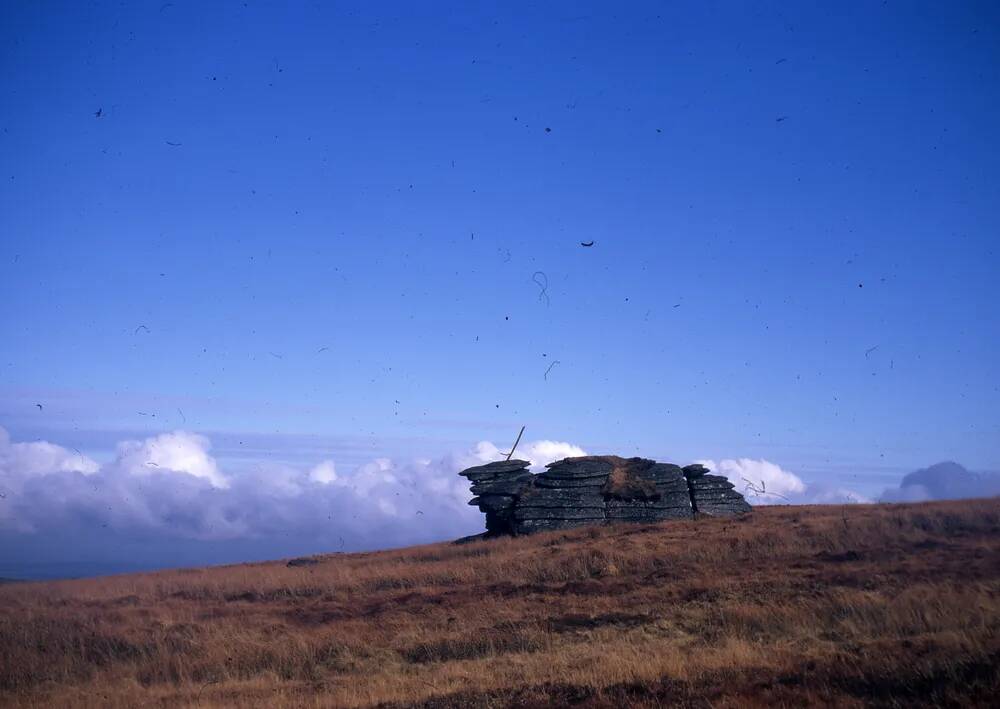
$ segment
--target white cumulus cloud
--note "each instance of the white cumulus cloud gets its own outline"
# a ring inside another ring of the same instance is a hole
[[[327,484],[337,481],[337,475],[334,462],[330,460],[325,460],[313,468],[309,474],[309,478],[315,482]]]
[[[740,459],[706,460],[696,461],[708,468],[715,474],[725,476],[749,502],[755,505],[778,504],[838,504],[871,502],[867,498],[849,490],[817,484],[806,483],[797,475],[772,462],[762,459],[738,458]]]
[[[725,476],[741,491],[746,491],[746,496],[757,504],[765,504],[805,492],[807,486],[798,476],[769,461],[761,459],[741,458],[737,459],[723,459],[717,463],[712,460],[697,460],[715,474]],[[753,489],[759,491],[754,494]]]
[[[571,443],[547,440],[540,440],[532,442],[522,442],[514,452],[513,458],[527,460],[531,463],[531,470],[540,471],[549,463],[569,457],[575,457],[588,455],[583,449]],[[493,443],[484,441],[479,443],[475,450],[475,456],[479,462],[487,462],[501,460],[507,457],[507,451],[500,451]]]
[[[213,486],[223,488],[228,486],[228,481],[219,471],[216,461],[209,455],[210,443],[204,436],[182,431],[174,431],[140,441],[126,441],[119,444],[116,465],[131,474],[144,474],[154,470],[181,473],[208,480]]]
[[[10,476],[24,477],[62,471],[74,471],[86,474],[94,474],[100,467],[95,461],[84,455],[45,441],[12,443],[6,430],[0,427],[0,472]]]

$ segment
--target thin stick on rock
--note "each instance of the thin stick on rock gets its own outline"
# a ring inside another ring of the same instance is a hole
[[[522,425],[521,429],[513,446],[511,450],[507,455],[506,460],[510,460],[522,436],[525,429],[525,426]]]

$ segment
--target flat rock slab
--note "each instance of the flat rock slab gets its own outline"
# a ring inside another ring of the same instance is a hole
[[[534,487],[526,490],[520,497],[520,504],[530,504],[538,500],[559,501],[565,504],[576,504],[580,502],[593,500],[603,505],[604,499],[599,488],[550,488]]]
[[[537,487],[556,488],[585,488],[592,487],[599,489],[603,487],[607,479],[606,475],[598,477],[582,478],[571,478],[565,479],[549,478],[542,474],[535,477],[534,482]]]
[[[606,509],[610,512],[611,510],[630,509],[664,509],[683,508],[691,510],[691,505],[690,498],[686,495],[651,501],[630,501],[608,500],[606,503]]]
[[[501,481],[479,482],[472,485],[470,489],[474,495],[493,494],[517,495],[530,486],[530,477],[526,478],[519,478],[507,481]]]
[[[605,520],[522,520],[516,523],[515,528],[518,534],[528,534],[540,531],[548,531],[606,524]]]
[[[463,470],[458,474],[474,480],[476,476],[493,476],[527,469],[530,465],[530,461],[516,460],[509,461],[499,461],[477,466]]]
[[[689,489],[687,481],[681,477],[679,480],[666,480],[654,478],[646,478],[647,482],[655,486],[659,490],[665,490],[686,491]]]
[[[728,479],[722,476],[710,475],[704,475],[689,482],[695,489],[705,487],[720,486],[730,488],[736,487]]]
[[[506,495],[482,495],[477,498],[477,504],[482,511],[493,510],[501,510],[511,507],[514,501],[514,497]]]
[[[689,479],[694,479],[705,475],[710,472],[703,464],[691,464],[682,468],[684,475]]]
[[[733,500],[744,501],[744,498],[739,494],[729,490],[715,490],[713,491],[696,491],[693,496],[696,503],[699,501],[724,500]]]
[[[604,508],[556,508],[522,507],[518,506],[514,510],[514,518],[519,520],[528,519],[582,519],[601,520],[605,518]]]
[[[566,479],[571,480],[591,478],[605,478],[610,474],[610,470],[578,470],[570,468],[561,468],[559,469],[550,469],[541,474],[543,476],[548,479]]]
[[[647,475],[661,475],[684,478],[683,469],[678,465],[666,463],[655,463],[645,470]]]
[[[614,463],[610,460],[601,457],[589,456],[584,457],[569,458],[547,464],[546,466],[547,472],[560,471],[567,470],[579,473],[610,473],[614,467]]]
[[[711,505],[698,507],[698,514],[709,516],[734,516],[749,513],[752,509],[745,501],[742,505]]]
[[[715,492],[720,491],[729,492],[734,490],[734,486],[731,484],[712,483],[704,485],[693,485],[689,488],[695,493],[704,491],[705,492]]]
[[[501,481],[508,480],[514,477],[518,477],[532,474],[527,470],[518,470],[516,471],[507,471],[509,472],[495,474],[491,473],[484,473],[468,476],[469,482],[480,482]]]
[[[678,513],[690,519],[693,515],[693,510],[690,504],[686,506],[678,506],[648,507],[644,508],[632,507],[606,508],[605,513],[608,517],[630,514],[647,514],[651,515],[672,514]]]
[[[679,496],[690,497],[690,490],[686,485],[680,486],[676,486],[672,485],[668,486],[662,485],[656,485],[656,489],[661,498],[666,497]]]
[[[667,481],[678,481],[686,483],[686,479],[682,471],[679,467],[665,464],[657,464],[647,469],[643,470],[638,473],[641,477],[648,479]]]
[[[647,510],[624,509],[618,510],[609,510],[606,518],[610,521],[648,521],[652,522],[671,519],[692,519],[692,511],[689,506],[688,508],[678,508]]]
[[[517,509],[541,508],[559,510],[559,509],[597,511],[603,515],[606,508],[603,499],[597,498],[595,499],[584,499],[574,502],[569,502],[561,500],[543,499],[522,500],[517,503]]]

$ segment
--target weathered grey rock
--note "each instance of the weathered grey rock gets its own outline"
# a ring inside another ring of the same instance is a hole
[[[733,516],[748,513],[751,511],[750,505],[744,501],[732,501],[725,504],[707,504],[698,506],[698,514],[717,517],[728,516]]]
[[[676,466],[657,465],[645,471],[645,475],[654,479],[665,481],[686,481],[686,477],[680,469]]]
[[[486,479],[513,472],[518,472],[526,469],[530,466],[530,462],[519,460],[513,460],[509,461],[499,461],[469,468],[458,474],[471,480]]]
[[[697,489],[693,491],[693,498],[698,499],[727,498],[734,496],[742,497],[732,489],[726,488],[716,488],[712,489]]]
[[[537,487],[562,488],[587,488],[592,487],[598,489],[602,488],[606,482],[607,476],[596,477],[592,478],[566,479],[547,478],[544,473],[535,477],[534,482]]]
[[[722,476],[705,474],[690,480],[691,494],[695,511],[699,514],[713,516],[728,516],[749,512],[751,508],[742,495],[735,491],[732,483]]]
[[[531,475],[514,478],[509,480],[482,482],[475,483],[470,488],[473,494],[504,494],[513,496],[519,494],[525,487],[530,486]]]
[[[685,495],[683,496],[675,496],[652,501],[636,501],[606,500],[605,507],[608,511],[626,509],[669,509],[680,508],[687,509],[690,513],[691,507],[690,496]]]
[[[546,464],[546,474],[562,477],[586,476],[592,474],[609,474],[615,465],[605,457],[588,456],[573,458],[569,458]]]
[[[722,488],[731,489],[735,487],[728,479],[722,476],[712,475],[704,475],[690,481],[692,486],[696,489],[703,489]]]
[[[601,520],[605,518],[604,508],[558,508],[526,507],[516,506],[513,512],[514,518],[519,520],[526,519],[582,519]]]
[[[652,476],[640,476],[654,483],[658,486],[666,488],[670,488],[674,487],[679,488],[687,488],[689,482],[682,476],[674,477]]]
[[[617,510],[608,510],[607,515],[608,521],[645,521],[652,522],[670,519],[691,519],[692,516],[691,507],[683,508],[658,509],[650,509],[646,510],[642,509],[628,508]]]
[[[739,496],[735,494],[734,495],[724,496],[695,497],[693,502],[697,511],[702,511],[705,507],[710,505],[721,506],[731,505],[741,507],[748,503]]]
[[[648,475],[673,479],[684,479],[683,469],[678,465],[667,463],[655,463],[644,472]]]
[[[590,491],[577,488],[564,489],[550,488],[534,488],[526,491],[519,499],[518,505],[522,506],[526,505],[545,506],[554,504],[564,506],[604,506],[605,502],[604,496],[600,494],[599,490]]]
[[[736,502],[724,504],[707,504],[698,508],[697,515],[712,517],[724,517],[741,515],[750,512],[749,506],[745,503],[741,504]]]
[[[659,482],[654,481],[657,490],[662,494],[684,493],[688,492],[689,488],[687,481],[683,480],[679,481]]]
[[[705,476],[691,481],[690,482],[690,488],[695,495],[704,494],[726,494],[733,491],[734,485],[724,478],[720,478],[717,476]]]
[[[733,490],[733,486],[712,485],[710,486],[696,486],[694,489],[694,494],[714,494],[719,493],[724,494]]]
[[[727,497],[732,496],[743,497],[736,492],[731,488],[720,487],[704,488],[697,488],[697,487],[692,490],[692,494],[696,499],[702,497],[706,498],[711,497]]]
[[[486,512],[486,532],[493,536],[509,535],[514,528],[515,522],[509,513],[498,513]]]
[[[654,521],[661,519],[690,519],[693,512],[691,506],[691,497],[686,493],[650,501],[634,500],[608,500],[605,509],[605,513],[609,519],[619,520]]]
[[[657,485],[656,488],[660,497],[667,497],[676,495],[689,496],[690,491],[686,484],[681,486],[665,486]]]
[[[604,499],[582,499],[578,501],[544,500],[539,500],[535,499],[528,501],[523,500],[518,502],[515,508],[519,510],[526,509],[580,510],[597,511],[603,513],[605,509]]]
[[[571,468],[549,469],[543,473],[547,479],[566,480],[576,480],[594,478],[606,478],[611,470],[600,471],[602,470],[590,470],[578,471]]]
[[[692,464],[683,467],[683,473],[689,480],[699,478],[710,472],[703,464]]]
[[[680,466],[639,458],[623,458],[615,456],[584,456],[550,463],[542,474],[530,474],[527,461],[501,461],[469,469],[460,473],[472,482],[471,489],[476,496],[471,502],[486,514],[487,535],[515,534],[613,522],[652,522],[671,519],[690,519],[696,514],[718,516],[743,514],[751,508],[725,477],[710,475],[702,465]]]
[[[647,469],[639,472],[640,477],[654,481],[658,486],[673,487],[673,486],[687,488],[687,480],[679,466],[664,464],[657,464]]]
[[[517,477],[518,474],[531,474],[524,470],[520,470],[499,474],[492,474],[482,473],[468,478],[471,483],[483,483],[498,482],[510,479],[512,477]]]
[[[708,505],[725,505],[739,501],[746,502],[736,496],[711,495],[713,496],[693,496],[692,503],[695,511],[703,511]]]
[[[484,510],[498,510],[505,509],[512,506],[514,502],[514,497],[510,495],[479,495],[477,504]]]
[[[517,534],[528,534],[543,531],[550,531],[588,526],[592,526],[596,524],[602,524],[602,521],[589,520],[585,519],[567,520],[533,520],[520,520],[516,522],[512,529]]]
[[[549,510],[553,512],[567,512],[568,518],[574,518],[576,512],[584,512],[589,515],[600,517],[604,516],[604,510],[606,509],[602,500],[594,501],[589,500],[577,505],[559,504],[555,502],[544,502],[518,503],[514,510]]]
[[[463,475],[467,475],[470,473],[476,473],[489,471],[498,472],[521,469],[526,469],[531,465],[530,461],[518,459],[511,459],[513,460],[495,461],[465,469],[458,474]]]

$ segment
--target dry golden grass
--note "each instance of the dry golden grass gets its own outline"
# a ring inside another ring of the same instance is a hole
[[[994,705],[1000,693],[1000,499],[917,505],[768,508],[740,520],[711,519],[584,529],[463,545],[442,544],[376,553],[326,556],[313,566],[289,567],[281,562],[0,587],[0,703],[11,706],[411,706],[451,707],[576,705],[595,706],[945,705]]]

